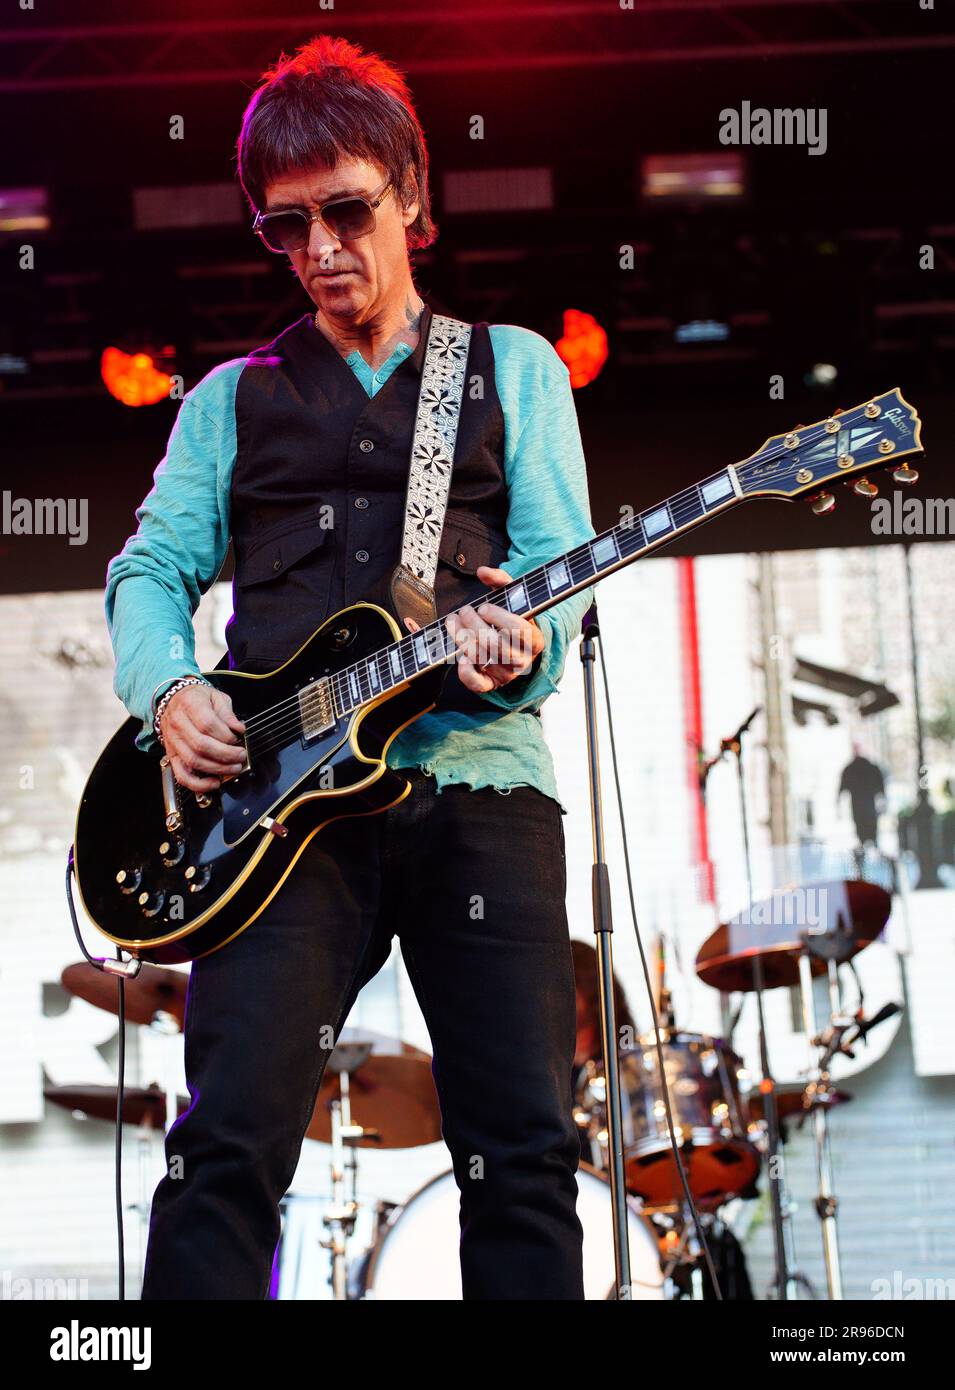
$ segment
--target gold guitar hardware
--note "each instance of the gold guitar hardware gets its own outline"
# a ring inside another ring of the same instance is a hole
[[[317,737],[334,727],[336,716],[330,679],[324,678],[312,682],[299,692],[298,699],[303,737],[308,740]]]
[[[873,497],[878,495],[878,486],[865,477],[861,477],[852,482],[853,490],[857,495],[868,497]]]
[[[904,485],[912,484],[918,481],[919,475],[918,471],[911,468],[907,462],[905,462],[897,468],[893,470],[892,477],[895,482]]]
[[[874,401],[866,405],[864,412],[865,416],[871,419],[878,418],[881,413],[881,407]]]
[[[116,874],[116,882],[124,894],[130,895],[136,891],[141,881],[141,872],[136,869],[129,870],[123,869]]]
[[[783,443],[787,449],[792,449],[796,448],[799,442],[799,435],[796,433],[790,433],[785,436]]]
[[[178,803],[176,782],[169,757],[165,754],[160,761],[162,791],[165,809],[165,826],[171,832],[178,832],[182,827],[182,819]]]
[[[835,509],[835,498],[830,492],[822,492],[815,497],[811,503],[812,512],[816,515],[824,515],[829,513]]]
[[[829,434],[833,434],[838,432],[840,427],[838,421],[831,417],[825,421],[825,431]]]
[[[803,484],[811,482],[813,475],[809,469],[804,468],[800,468],[795,475],[797,483]]]
[[[878,449],[881,454],[888,454],[895,451],[895,443],[888,439],[883,439],[879,442]]]

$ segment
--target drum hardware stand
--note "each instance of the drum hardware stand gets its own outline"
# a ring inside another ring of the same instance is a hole
[[[171,1040],[183,1036],[178,1020],[172,1014],[160,1009],[153,1016],[148,1026],[155,1033],[167,1040],[164,1045],[165,1059],[165,1082],[164,1089],[166,1098],[165,1119],[165,1132],[168,1133],[178,1116],[178,1093],[176,1063],[179,1055],[178,1047],[174,1048]]]
[[[673,1235],[677,1237],[675,1248],[667,1253],[663,1270],[665,1284],[669,1284],[674,1291],[671,1298],[678,1302],[681,1291],[673,1276],[675,1271],[685,1267],[690,1271],[689,1294],[690,1301],[704,1301],[703,1268],[703,1250],[692,1214],[684,1203],[680,1216],[667,1218]]]
[[[331,1131],[331,1189],[330,1204],[323,1217],[323,1224],[329,1231],[329,1238],[320,1244],[330,1252],[330,1282],[333,1300],[344,1301],[348,1298],[347,1278],[348,1274],[347,1243],[354,1233],[359,1207],[357,1196],[357,1163],[356,1146],[359,1139],[375,1139],[378,1132],[351,1123],[348,1065],[352,1064],[351,1055],[345,1055],[346,1066],[338,1070],[340,1097],[330,1103]],[[345,1197],[346,1169],[350,1182],[350,1196]],[[364,1061],[372,1048],[368,1044],[360,1060]],[[350,1052],[358,1050],[351,1044]]]
[[[150,1190],[151,1166],[154,1149],[154,1139],[156,1128],[152,1121],[151,1112],[146,1112],[137,1127],[137,1146],[139,1199],[127,1203],[126,1210],[136,1214],[138,1225],[138,1267],[141,1275],[144,1269],[146,1243],[144,1238],[148,1236],[149,1220],[151,1207]]]
[[[795,1297],[795,1280],[791,1271],[790,1253],[787,1247],[786,1216],[783,1194],[783,1173],[775,1079],[771,1075],[763,1001],[764,980],[761,953],[757,950],[754,954],[753,982],[757,1008],[761,1079],[760,1087],[767,1130],[767,1169],[771,1204],[775,1267],[774,1286],[778,1300],[785,1301]],[[754,898],[743,760],[743,736],[762,707],[757,706],[735,733],[721,743],[721,757],[728,753],[735,756],[748,901],[752,905]]]
[[[817,1033],[811,960],[813,953],[811,938],[806,935],[807,950],[800,953],[798,959],[800,994],[804,1026],[810,1055],[807,1085],[813,1096],[813,1126],[817,1163],[818,1187],[815,1208],[821,1223],[828,1295],[831,1301],[843,1301],[843,1291],[837,1225],[838,1202],[833,1189],[833,1175],[826,1103],[819,1103],[830,1093],[829,1055],[816,1059],[812,1050],[823,1042]],[[841,1038],[841,1025],[837,962],[829,957],[828,967],[831,1019]]]
[[[592,875],[594,926],[598,971],[600,1026],[606,1088],[606,1108],[608,1127],[608,1172],[611,1190],[615,1268],[615,1293],[618,1300],[630,1300],[631,1278],[627,1201],[622,1140],[623,1130],[616,1017],[614,999],[612,950],[610,937],[613,930],[609,875],[605,859],[594,675],[596,656],[595,639],[600,635],[595,603],[585,616],[580,653],[583,676],[594,860]]]
[[[838,974],[840,947],[844,945],[839,935],[832,932],[816,933],[809,929],[802,934],[806,949],[800,952],[798,961],[801,1004],[810,1057],[807,1091],[812,1097],[813,1128],[817,1161],[818,1190],[814,1205],[821,1224],[829,1300],[840,1301],[844,1298],[837,1225],[838,1200],[833,1189],[833,1172],[827,1112],[833,1098],[830,1071],[831,1060],[839,1051],[852,1058],[851,1044],[865,1037],[871,1029],[899,1012],[899,1005],[887,1004],[871,1019],[865,1020],[843,1012]],[[830,1019],[825,1032],[817,1035],[812,970],[812,958],[825,959],[827,967]],[[812,1048],[820,1048],[819,1058],[813,1056]],[[857,1030],[849,1039],[844,1035],[852,1029]]]

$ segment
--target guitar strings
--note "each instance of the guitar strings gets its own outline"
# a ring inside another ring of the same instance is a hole
[[[291,696],[246,721],[246,741],[253,739],[256,743],[256,752],[260,755],[284,741],[285,736],[301,726],[299,696]],[[443,618],[383,648],[360,661],[333,673],[331,678],[333,694],[338,695],[342,683],[347,689],[349,676],[353,671],[361,694],[360,670],[387,652],[398,651],[400,662],[404,654],[410,650],[415,640],[431,632],[441,631],[443,644],[446,634]],[[701,487],[711,479],[707,478],[684,489],[659,504],[659,508],[668,505],[678,528],[682,523],[677,510],[692,501],[696,505],[702,503]],[[744,474],[749,465],[773,462],[792,455],[792,451],[783,447],[762,456],[755,456],[735,466],[738,473]],[[592,561],[591,546],[603,536],[619,530],[619,524],[561,556],[571,568],[574,562],[588,552]],[[472,607],[504,595],[510,584],[478,595],[470,601]],[[827,432],[824,428],[805,436],[798,447],[803,448],[827,437]],[[852,424],[852,411],[839,417],[840,427]],[[424,668],[410,676],[405,674],[399,684],[441,663],[436,661],[430,668]],[[531,578],[532,572],[515,579],[514,583]],[[384,686],[380,692],[372,692],[372,699],[387,690]],[[714,478],[727,471],[723,469],[710,476]],[[266,735],[271,736],[265,745],[260,741]],[[455,649],[450,655],[455,659],[459,653]],[[645,514],[651,514],[656,508],[650,507]]]
[[[267,745],[259,743],[258,752],[263,753],[283,740],[285,735],[301,725],[298,696],[294,696],[276,704],[247,722],[246,730],[257,742],[265,735],[272,735]],[[360,669],[384,653],[392,650],[405,651],[414,642],[415,638],[435,629],[434,623],[416,633],[404,638],[377,653],[371,654],[360,662],[334,673],[332,677],[334,693],[339,693],[339,683],[344,683],[347,689],[347,676],[355,671],[357,681]],[[702,502],[700,487],[710,479],[704,479],[678,493],[659,506],[669,505],[678,525],[684,524],[679,520],[677,509],[693,499]],[[756,456],[736,466],[738,471],[744,472],[747,466],[758,462],[762,464],[784,458],[790,454],[790,450],[782,448],[760,457]],[[577,559],[583,556],[600,537],[596,537],[565,554],[570,566]],[[471,602],[476,605],[502,595],[509,585],[475,597]],[[824,429],[813,434],[807,434],[801,442],[802,448],[827,436]],[[848,425],[851,420],[851,412],[840,418],[842,424]],[[415,673],[406,679],[413,679],[414,675],[425,673],[416,669]],[[531,578],[530,573],[513,582]],[[717,477],[726,469],[710,476]],[[616,531],[619,527],[612,527],[610,531]],[[647,513],[651,513],[655,508],[649,508]],[[360,698],[359,705],[365,702]]]

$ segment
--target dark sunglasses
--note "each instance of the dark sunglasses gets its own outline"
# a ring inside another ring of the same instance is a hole
[[[307,247],[312,222],[319,221],[338,240],[345,242],[368,235],[374,231],[376,223],[375,212],[392,186],[390,179],[375,197],[352,196],[328,201],[315,212],[295,208],[257,214],[252,229],[262,240],[269,250],[284,255]]]

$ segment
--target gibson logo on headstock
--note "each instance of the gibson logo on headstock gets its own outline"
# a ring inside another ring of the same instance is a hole
[[[885,412],[886,417],[891,421],[898,432],[905,435],[912,435],[912,430],[908,414],[900,406],[895,406]]]

